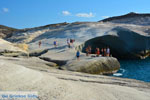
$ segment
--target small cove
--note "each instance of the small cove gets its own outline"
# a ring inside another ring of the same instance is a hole
[[[127,78],[139,80],[147,82],[150,82],[150,58],[146,58],[148,59],[140,60],[121,60],[119,61],[121,66],[119,71],[117,73],[113,74],[113,76],[125,78]]]

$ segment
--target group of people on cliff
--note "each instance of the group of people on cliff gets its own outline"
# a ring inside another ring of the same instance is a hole
[[[105,48],[101,48],[101,49],[97,47],[96,46],[95,53],[97,57],[102,56],[106,57],[105,56],[109,57],[110,55],[110,48],[109,47]],[[87,57],[90,53],[91,54],[92,51],[91,46],[88,46],[85,51],[86,51],[86,55]]]
[[[110,53],[110,48],[109,47],[105,48],[101,48],[101,49],[97,47],[96,46],[95,52],[95,56],[92,57],[100,57],[98,56],[106,57],[110,57],[111,56]],[[92,50],[91,46],[89,46],[85,49],[86,53],[86,56],[90,56],[88,55],[93,54],[92,51]],[[76,54],[77,59],[79,60],[80,56],[80,54],[79,49]]]
[[[75,42],[75,39],[67,39],[67,43],[68,47],[69,48],[73,47],[73,43]],[[58,43],[55,39],[53,42],[54,47],[56,48],[58,45]],[[38,42],[39,45],[39,49],[41,46],[42,42],[40,40],[39,43]]]
[[[89,55],[94,53],[91,51],[95,51],[95,57],[99,57],[100,56],[105,57],[109,57],[110,55],[110,48],[109,47],[105,48],[101,48],[101,49],[97,47],[96,46],[95,50],[92,50],[91,46],[89,46],[91,45],[87,46],[85,50],[86,52],[86,56],[90,56]],[[72,48],[73,47],[73,43],[76,41],[73,39],[67,39],[67,42],[68,48]],[[76,56],[79,61],[80,58],[80,53],[79,49],[76,53]],[[53,42],[54,47],[56,48],[58,44],[56,40]],[[39,47],[40,49],[42,43],[40,40],[39,43]]]
[[[72,48],[73,46],[74,41],[75,43],[75,39],[67,39],[67,42],[68,48]]]

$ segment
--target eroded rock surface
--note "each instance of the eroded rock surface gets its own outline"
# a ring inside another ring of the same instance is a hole
[[[28,52],[27,54],[27,51],[21,48],[17,47],[17,45],[9,42],[2,39],[0,39],[0,55],[7,56],[15,57],[22,56],[27,56]]]
[[[68,64],[66,64],[61,68],[66,69],[71,71],[82,72],[93,74],[110,74],[114,73],[120,69],[120,65],[117,59],[112,57],[97,57],[93,58],[89,57],[88,58],[84,57],[86,58],[79,60],[81,61],[75,60],[71,60],[66,63]]]
[[[33,91],[37,91],[41,100],[81,100],[79,99],[86,100],[92,100],[90,99],[99,100],[101,99],[106,100],[149,100],[150,96],[150,84],[134,80],[117,78],[113,77],[109,77],[100,75],[92,75],[81,73],[58,70],[55,68],[46,66],[44,63],[37,67],[38,64],[35,59],[24,60],[26,59],[22,57],[22,60],[14,58],[9,57],[0,57],[0,71],[1,69],[0,78],[1,82],[0,83],[0,90],[3,91],[26,91],[24,90]],[[24,61],[28,61],[29,64],[25,64]],[[39,59],[38,62],[44,62]],[[37,65],[34,65],[36,61]]]
[[[102,47],[100,48],[109,47],[111,48],[111,52],[113,56],[121,59],[130,59],[128,58],[135,59],[141,59],[148,57],[150,53],[149,51],[150,49],[150,37],[149,39],[150,33],[149,35],[150,26],[146,26],[130,24],[126,23],[125,24],[121,23],[101,22],[83,22],[81,23],[72,23],[64,24],[54,27],[56,26],[46,26],[42,28],[35,28],[28,30],[24,32],[18,32],[14,34],[12,34],[14,35],[6,40],[8,40],[12,42],[19,43],[27,43],[29,46],[30,50],[40,49],[39,48],[38,44],[40,40],[42,43],[41,48],[43,49],[47,49],[51,50],[54,47],[53,44],[54,41],[57,40],[59,48],[64,48],[67,44],[67,39],[75,39],[74,47],[76,47],[84,51],[84,46],[83,48],[79,45],[86,44],[83,46],[91,45],[93,50],[93,52],[96,47]],[[93,41],[94,43],[91,42]]]

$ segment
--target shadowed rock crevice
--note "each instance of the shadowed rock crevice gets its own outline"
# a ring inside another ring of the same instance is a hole
[[[50,58],[46,57],[38,57],[41,59],[49,62],[53,62],[57,64],[58,66],[62,66],[66,64],[67,62],[67,60],[54,60]]]
[[[46,50],[42,50],[34,51],[30,52],[29,55],[31,57],[35,56],[36,57],[40,56],[48,52],[48,49],[44,49]]]

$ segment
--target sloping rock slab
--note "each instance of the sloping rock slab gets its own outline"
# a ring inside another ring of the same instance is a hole
[[[79,61],[75,60],[68,61],[66,65],[61,67],[63,68],[62,69],[73,71],[88,73],[93,74],[111,74],[117,71],[118,69],[119,71],[120,65],[120,64],[116,58],[110,57],[96,57],[94,58],[86,58],[82,60]]]

